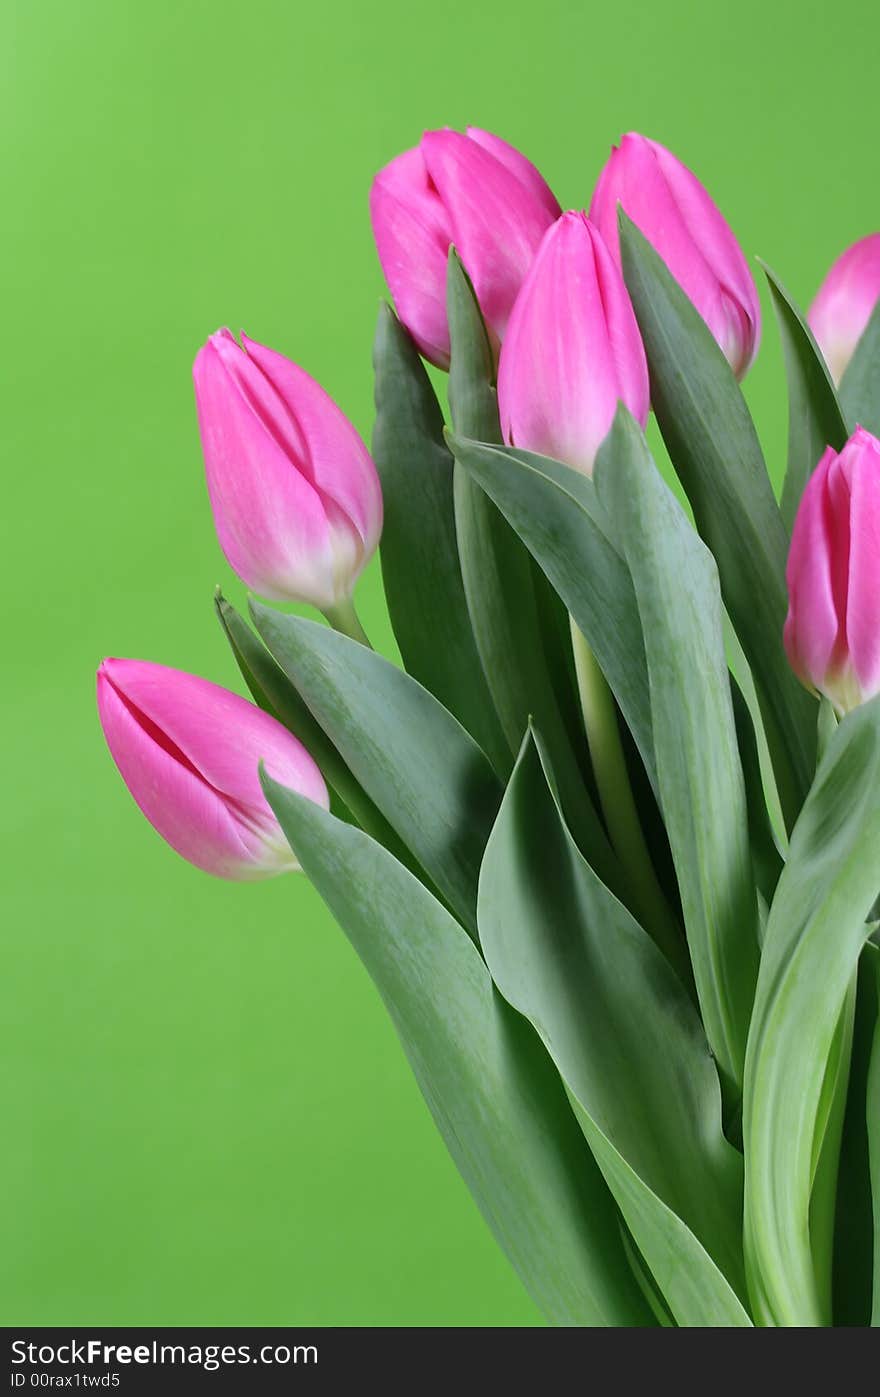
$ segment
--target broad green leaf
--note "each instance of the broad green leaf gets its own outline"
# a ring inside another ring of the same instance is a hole
[[[492,977],[505,998],[533,1024],[559,1071],[585,1134],[636,1243],[678,1324],[748,1324],[734,1289],[744,1290],[741,1226],[743,1161],[722,1134],[719,1082],[698,1017],[681,984],[654,943],[589,868],[566,829],[535,739],[526,738],[486,850],[480,881],[478,915],[481,942]]]
[[[878,990],[880,986],[880,953],[869,941],[860,955],[849,1081],[840,1158],[834,1226],[833,1322],[838,1327],[864,1327],[870,1325],[874,1266],[872,1199],[869,1147],[869,1115],[871,1108],[868,1080],[873,1041],[878,1031]],[[880,1097],[875,1089],[873,1108],[875,1121],[880,1114]]]
[[[721,1073],[728,1106],[738,1105],[758,957],[758,905],[752,869],[745,787],[737,742],[723,638],[721,600],[715,563],[655,466],[640,428],[621,406],[595,477],[598,493],[613,519],[615,536],[623,543],[636,595],[647,657],[659,797],[674,859],[697,992],[708,1039]]]
[[[850,1069],[854,1023],[857,982],[854,976],[847,990],[827,1061],[816,1114],[812,1155],[812,1184],[809,1218],[809,1231],[815,1281],[819,1304],[830,1325],[833,1321],[832,1292],[834,1239],[840,1155]]]
[[[880,437],[880,299],[879,299],[846,369],[839,388],[840,400],[851,432],[859,424],[875,435]]]
[[[561,1084],[530,1030],[497,994],[482,959],[459,925],[402,866],[367,836],[263,776],[266,794],[301,864],[351,941],[384,1001],[437,1127],[486,1221],[536,1303],[553,1324],[583,1326],[648,1326],[653,1319],[627,1264],[619,1236],[616,1209],[569,1110]]]
[[[305,746],[318,765],[329,788],[333,812],[342,817],[352,819],[411,866],[411,859],[395,832],[363,790],[288,678],[244,620],[218,590],[215,595],[216,612],[242,675],[256,703],[287,727]]]
[[[785,524],[790,531],[806,483],[828,444],[839,450],[849,436],[833,382],[809,326],[793,300],[770,268],[762,262],[769,284],[782,340],[788,387],[789,407],[788,461],[781,502],[781,510]]]
[[[781,640],[787,605],[785,574],[788,537],[771,485],[752,420],[731,369],[705,323],[647,240],[621,211],[621,247],[625,277],[640,326],[650,370],[652,402],[668,451],[690,502],[699,531],[716,559],[726,606],[752,670],[787,825],[791,829],[814,774],[816,734],[815,702],[790,671]]]
[[[767,925],[747,1053],[744,1110],[746,1178],[746,1239],[749,1280],[756,1316],[766,1323],[788,1326],[822,1325],[830,1322],[815,1280],[809,1225],[817,1118],[835,1031],[869,929],[864,923],[880,884],[880,699],[849,713],[832,737],[794,832]]]
[[[649,776],[655,781],[653,741],[646,660],[637,605],[628,567],[610,538],[610,527],[591,480],[560,463],[512,448],[498,447],[449,436],[456,461],[492,499],[531,552],[586,637],[632,733]],[[608,448],[607,441],[598,455],[601,461]]]
[[[371,445],[382,483],[385,523],[380,552],[385,593],[393,629],[406,670],[438,698],[471,733],[504,777],[512,766],[510,751],[498,722],[472,632],[461,575],[456,539],[453,488],[454,461],[443,441],[443,416],[425,369],[412,340],[389,306],[381,305],[374,349],[376,419]]]
[[[586,788],[548,668],[530,556],[520,539],[478,483],[456,462],[454,489],[456,526],[461,569],[473,631],[495,706],[512,753],[517,751],[531,717],[540,725],[552,755],[566,813],[577,839],[613,887],[621,886],[616,860]],[[496,442],[500,440],[492,348],[476,298],[463,266],[451,248],[448,267],[447,300],[451,347],[449,391],[450,410],[457,433]]]
[[[485,755],[456,719],[417,681],[368,648],[321,624],[253,603],[254,623],[266,644],[356,778],[468,930],[474,934],[478,872],[483,851],[501,796],[501,786]]]
[[[754,723],[745,698],[739,686],[731,674],[731,696],[738,746],[745,787],[751,852],[755,881],[768,909],[772,901],[784,861],[777,844],[767,806]]]

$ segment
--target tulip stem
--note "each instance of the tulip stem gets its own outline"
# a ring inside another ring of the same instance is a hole
[[[684,940],[657,879],[638,816],[627,769],[613,696],[589,644],[574,619],[570,617],[570,624],[579,694],[594,775],[601,805],[611,843],[631,884],[632,909],[688,986],[692,983],[692,972]]]
[[[330,625],[337,631],[367,647],[372,649],[371,644],[361,624],[354,605],[353,599],[347,598],[335,606],[326,608],[323,613]]]

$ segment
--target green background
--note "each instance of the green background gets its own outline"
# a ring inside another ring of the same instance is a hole
[[[244,887],[208,880],[175,857],[142,821],[104,751],[94,710],[93,671],[105,652],[158,659],[237,687],[237,675],[211,611],[214,583],[243,599],[218,550],[207,506],[188,372],[196,347],[220,323],[242,328],[306,365],[368,435],[371,427],[370,344],[381,283],[370,237],[366,195],[373,171],[430,126],[482,124],[521,146],[541,167],[565,205],[583,205],[612,140],[633,127],[668,143],[708,184],[750,253],[761,253],[805,303],[837,251],[878,224],[876,3],[559,3],[285,3],[281,0],[157,0],[141,5],[95,0],[21,0],[3,7],[3,474],[4,652],[2,1086],[0,1320],[8,1324],[535,1324],[540,1319],[487,1232],[435,1133],[377,997],[341,933],[302,878]],[[779,346],[765,298],[765,343],[747,387],[776,477],[785,447],[785,407]],[[375,563],[358,590],[361,614],[375,641],[389,644]]]

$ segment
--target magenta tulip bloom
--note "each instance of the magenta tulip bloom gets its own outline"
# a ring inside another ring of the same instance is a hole
[[[335,403],[309,375],[282,355],[242,335],[241,347],[226,328],[212,335],[196,356],[193,373],[209,494],[220,544],[232,568],[249,586],[266,598],[309,603],[326,612],[349,600],[357,578],[377,546],[382,526],[382,491],[372,459],[357,432]]]
[[[513,303],[546,228],[560,215],[559,205],[537,169],[514,147],[487,132],[469,126],[465,135],[451,130],[427,131],[417,148],[402,153],[375,176],[370,195],[370,214],[380,262],[399,314],[424,356],[438,366],[448,368],[450,349],[446,310],[446,279],[448,250],[454,244],[469,274],[487,324],[499,341],[503,338]]]
[[[756,286],[741,250],[729,226],[703,186],[685,165],[663,146],[636,133],[628,133],[614,149],[597,182],[589,212],[619,263],[618,203],[654,247],[708,325],[738,378],[743,378],[757,351],[760,335],[760,309]]]
[[[812,304],[808,316],[808,320],[835,382],[839,383],[880,297],[880,232],[865,237],[850,247],[834,262]]]
[[[498,397],[503,432],[507,443],[553,457],[590,474],[596,453],[611,427],[617,405],[621,400],[644,427],[649,409],[649,382],[644,352],[634,313],[623,280],[598,230],[582,212],[567,212],[548,230],[517,299],[499,360]]]
[[[101,663],[97,677],[97,700],[101,724],[113,759],[139,808],[162,837],[185,859],[212,875],[239,880],[261,879],[299,868],[260,786],[258,764],[262,759],[270,776],[326,809],[329,805],[327,790],[318,767],[301,743],[276,720],[237,695],[203,679],[151,662],[110,658]]]
[[[839,454],[828,448],[808,482],[795,519],[787,569],[789,606],[783,637],[790,663],[804,684],[826,696],[841,715],[880,692],[880,441],[859,427]]]

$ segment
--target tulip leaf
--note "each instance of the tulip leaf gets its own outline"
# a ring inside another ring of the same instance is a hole
[[[851,432],[858,424],[880,438],[880,299],[878,299],[864,331],[858,342],[842,379],[839,390],[840,399]]]
[[[418,682],[367,647],[323,625],[252,602],[254,622],[265,643],[355,777],[470,933],[475,933],[477,880],[483,851],[503,790],[485,755],[456,719]]]
[[[750,843],[755,881],[767,908],[772,901],[784,861],[778,847],[768,811],[754,722],[744,695],[731,674],[731,698],[739,752],[745,787]]]
[[[457,462],[454,483],[456,526],[462,573],[472,627],[494,702],[512,753],[517,751],[530,718],[540,723],[558,775],[564,807],[576,838],[612,886],[619,886],[620,877],[615,858],[579,770],[579,764],[548,668],[530,554],[505,518],[476,481]],[[451,347],[449,397],[456,433],[496,442],[500,440],[492,348],[480,310],[464,268],[452,248],[448,266],[447,299]]]
[[[781,336],[788,384],[789,416],[788,460],[781,502],[781,510],[786,527],[791,530],[799,502],[807,482],[828,445],[841,450],[849,434],[831,377],[808,324],[789,294],[769,266],[761,262],[768,281]]]
[[[241,616],[217,588],[214,607],[242,676],[256,704],[279,721],[302,742],[318,765],[328,786],[334,814],[355,821],[399,856],[404,852],[399,839],[357,783],[336,749],[319,726],[287,677]]]
[[[808,1227],[818,1305],[830,1326],[833,1317],[832,1296],[834,1240],[839,1167],[852,1049],[857,981],[855,976],[848,987],[827,1060],[816,1116],[812,1155],[812,1181]]]
[[[462,581],[456,539],[453,488],[454,462],[443,440],[443,416],[426,371],[410,337],[389,306],[382,303],[374,347],[376,420],[371,446],[383,489],[385,524],[380,551],[385,594],[393,628],[405,668],[449,710],[474,737],[503,777],[509,774],[512,756],[496,715],[474,639]]]
[[[646,933],[596,877],[567,832],[537,738],[527,735],[486,850],[480,880],[478,915],[481,942],[492,977],[505,998],[533,1024],[565,1083],[581,1126],[635,1241],[679,1325],[747,1325],[749,1321],[735,1290],[745,1291],[741,1233],[742,1160],[722,1134],[720,1086],[698,1016],[674,972]]]
[[[788,536],[773,492],[751,416],[728,363],[706,324],[649,243],[621,210],[621,249],[625,277],[643,338],[650,372],[652,404],[671,458],[691,504],[698,529],[716,559],[725,603],[753,674],[787,827],[792,825],[809,788],[815,768],[816,740],[815,702],[791,673],[781,641],[787,606],[785,576]]]
[[[810,1237],[810,1205],[815,1164],[817,1121],[834,1037],[869,929],[864,922],[880,886],[880,698],[848,714],[832,737],[794,831],[766,929],[746,1061],[744,1116],[747,1266],[756,1319],[788,1327],[830,1323],[816,1280]]]
[[[559,1325],[643,1327],[654,1322],[623,1254],[615,1206],[569,1109],[560,1081],[531,1031],[497,993],[478,951],[448,912],[379,844],[263,775],[265,792],[302,866],[350,940],[383,999],[437,1127],[492,1232],[546,1318]]]
[[[449,438],[457,462],[495,503],[523,541],[586,636],[636,742],[649,776],[654,780],[654,754],[646,660],[637,605],[628,567],[610,539],[610,526],[590,479],[562,464],[518,449],[484,444],[459,437]]]
[[[715,562],[655,466],[639,426],[623,406],[619,407],[604,457],[598,461],[595,477],[598,493],[613,520],[615,537],[623,543],[639,609],[649,677],[659,797],[676,869],[692,965],[706,1033],[725,1085],[728,1106],[738,1104],[748,1026],[757,972],[758,944],[758,906],[752,870],[745,786],[738,750],[723,637],[721,599]]]
[[[868,941],[860,956],[849,1080],[840,1158],[834,1227],[833,1322],[837,1327],[864,1327],[870,1325],[874,1267],[874,1235],[870,1165],[869,1122],[875,1131],[880,1123],[880,1078],[875,1081],[873,1094],[869,1087],[869,1072],[874,1041],[878,1034],[878,991],[880,987],[880,951]],[[880,1212],[880,1196],[878,1192],[878,1216]]]

